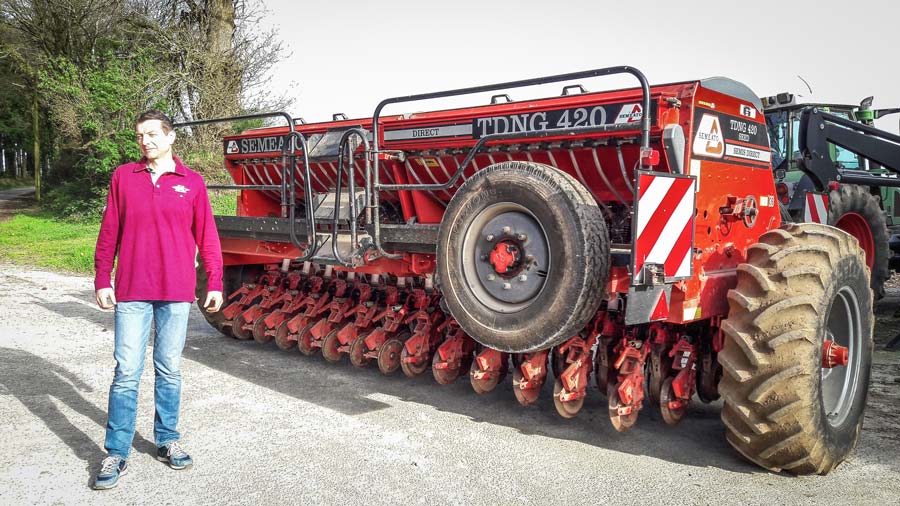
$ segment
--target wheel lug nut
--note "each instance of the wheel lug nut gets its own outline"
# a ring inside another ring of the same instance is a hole
[[[488,256],[483,254],[483,255],[480,256],[480,259],[483,261],[487,261],[488,257]]]
[[[512,289],[511,288],[511,284],[509,283],[504,283],[503,285],[503,289],[506,290]]]
[[[495,276],[492,274],[488,274],[487,278],[489,281],[493,281],[495,280]]]
[[[486,237],[486,239],[489,243],[490,242],[494,240],[494,235],[490,234],[489,233]]]
[[[502,228],[502,231],[504,235],[511,235],[512,232],[510,227],[507,226]]]
[[[527,280],[527,275],[523,274],[519,276],[518,280],[523,282]]]
[[[525,241],[527,238],[528,237],[524,234],[518,234],[517,237],[518,240],[521,241]]]

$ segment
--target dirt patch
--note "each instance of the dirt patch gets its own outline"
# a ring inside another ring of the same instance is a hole
[[[34,198],[35,190],[32,186],[31,188],[22,188],[0,191],[0,222],[10,220],[14,215],[26,212],[36,210],[37,206]]]

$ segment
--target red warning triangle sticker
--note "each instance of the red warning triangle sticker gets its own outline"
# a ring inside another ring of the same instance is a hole
[[[650,321],[655,321],[667,319],[669,316],[669,311],[665,291],[661,291],[660,296],[656,304],[656,306],[651,315]]]

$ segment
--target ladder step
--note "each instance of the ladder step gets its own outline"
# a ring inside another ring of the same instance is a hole
[[[314,195],[314,204],[315,208],[314,215],[319,224],[330,223],[334,219],[335,213],[335,207],[338,207],[338,219],[346,221],[355,221],[363,212],[365,208],[365,194],[363,189],[355,189],[356,215],[351,217],[351,211],[350,207],[351,197],[350,192],[346,189],[342,189],[340,201],[338,204],[336,197],[336,191],[330,191],[326,193],[322,193]]]
[[[340,256],[340,260],[334,255],[332,244],[332,237],[330,233],[317,233],[317,238],[320,245],[315,255],[310,261],[327,265],[341,265],[341,260],[352,263],[355,267],[363,263],[363,255],[370,248],[373,243],[371,236],[365,233],[358,234],[357,239],[359,243],[358,247],[351,244],[351,237],[349,233],[342,232],[337,235],[337,250]]]

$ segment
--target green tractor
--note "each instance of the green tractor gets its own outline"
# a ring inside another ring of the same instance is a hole
[[[900,112],[900,108],[872,110],[873,97],[866,98],[858,106],[842,104],[798,103],[793,94],[783,93],[762,98],[771,145],[779,201],[785,217],[792,221],[825,223],[843,229],[858,239],[866,255],[871,274],[871,285],[876,298],[884,296],[884,284],[893,271],[900,271],[900,185],[898,161],[895,155],[900,137],[873,127],[874,120],[887,115]],[[813,178],[801,167],[813,163],[828,167],[829,177]]]

